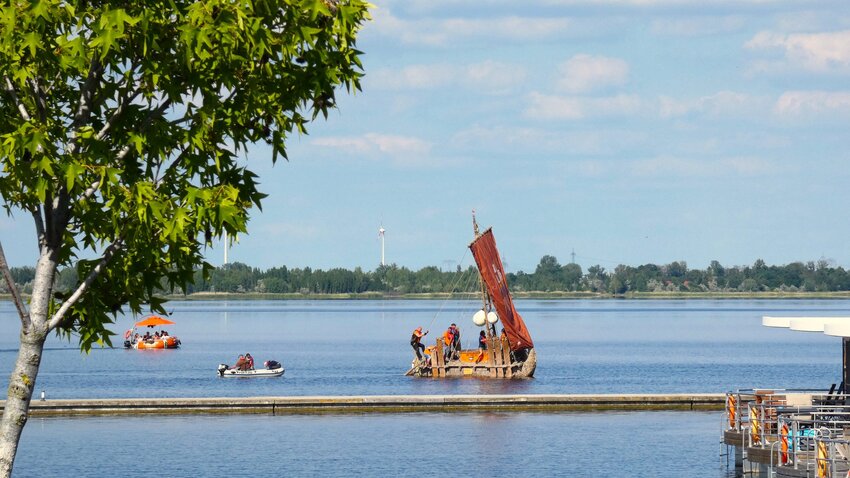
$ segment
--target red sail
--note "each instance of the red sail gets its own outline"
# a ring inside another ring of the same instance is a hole
[[[533,347],[533,343],[524,321],[516,310],[509,293],[506,275],[495,243],[491,228],[489,228],[477,238],[469,246],[476,261],[479,271],[491,300],[507,334],[512,351]]]

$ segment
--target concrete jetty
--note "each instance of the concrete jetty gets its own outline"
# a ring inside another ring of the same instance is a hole
[[[598,411],[615,410],[720,410],[724,408],[725,394],[604,394],[600,395],[580,394],[490,395],[404,395],[239,397],[189,398],[77,399],[32,399],[29,416],[112,415],[167,414],[290,414],[337,413],[458,412],[495,411],[504,412]],[[5,401],[0,401],[0,410],[5,406]]]

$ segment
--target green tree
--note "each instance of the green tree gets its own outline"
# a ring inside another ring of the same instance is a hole
[[[185,289],[197,269],[210,270],[203,260],[202,249],[226,231],[231,238],[245,232],[250,210],[265,196],[257,189],[256,175],[238,160],[250,145],[262,142],[270,147],[273,161],[286,155],[285,142],[291,133],[302,134],[310,121],[332,109],[337,88],[358,89],[362,70],[356,43],[357,32],[368,17],[367,4],[360,0],[257,0],[242,3],[225,0],[122,2],[44,0],[36,2],[6,2],[0,11],[0,190],[6,211],[33,217],[39,250],[29,305],[18,294],[0,246],[0,270],[11,290],[21,321],[20,348],[11,376],[0,431],[0,478],[11,474],[19,439],[27,418],[47,334],[55,330],[66,337],[76,336],[83,352],[95,345],[111,345],[109,326],[123,308],[138,314],[144,306],[163,313],[162,300],[154,295],[160,286]],[[75,268],[78,280],[68,292],[53,289],[58,268]]]
[[[590,267],[589,266],[586,277],[587,286],[590,291],[597,292],[604,291],[607,287],[608,275],[603,267],[599,265],[594,265]]]
[[[573,263],[563,265],[561,273],[566,290],[577,291],[581,283],[581,280],[583,273],[580,265]]]
[[[608,289],[610,293],[618,295],[625,294],[629,289],[629,282],[628,278],[629,274],[629,267],[622,265],[618,265],[610,276],[610,280],[608,285]]]
[[[537,290],[546,291],[558,290],[563,288],[562,279],[562,273],[561,266],[556,258],[550,255],[544,255],[541,259],[534,273],[536,281]]]

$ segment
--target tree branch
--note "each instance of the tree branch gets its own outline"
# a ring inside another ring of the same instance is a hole
[[[22,323],[22,327],[24,331],[28,331],[31,325],[30,316],[14,282],[1,244],[0,245],[0,271],[6,281],[19,314],[20,319]]]
[[[30,81],[30,85],[33,90],[33,94],[35,99],[39,120],[43,122],[46,120],[47,106],[46,98],[46,94],[41,87],[37,77],[36,79]]]
[[[103,139],[108,131],[123,112],[126,106],[141,94],[141,89],[137,86],[134,88],[126,88],[118,105],[113,113],[95,137],[95,139],[99,141]],[[125,74],[124,82],[121,88],[127,87],[134,78],[134,71],[138,69],[140,65],[139,63],[134,63]]]
[[[65,300],[57,311],[53,315],[48,323],[48,331],[55,329],[64,318],[69,309],[78,301],[105,268],[117,252],[121,250],[124,246],[123,240],[120,236],[115,242],[108,246],[99,262],[82,283],[77,288],[69,298]]]
[[[139,89],[135,91],[127,93],[132,93],[132,95],[127,95],[122,98],[122,102],[118,105],[113,113],[105,123],[101,130],[95,135],[95,140],[101,141],[114,123],[120,116],[123,112],[126,105],[134,100],[140,93]]]
[[[14,88],[14,86],[8,76],[4,76],[5,84],[5,88],[8,93],[12,96],[13,101],[16,105],[23,119],[28,122],[32,119],[31,118],[24,105],[19,100],[17,93]]]
[[[80,95],[78,105],[71,128],[75,129],[85,122],[90,114],[91,108],[90,102],[93,96],[95,87],[99,80],[102,69],[97,56],[93,56],[88,74],[86,80],[80,88]]]
[[[89,198],[99,189],[100,183],[99,181],[95,181],[89,188],[87,188],[83,194],[83,198],[87,199]]]
[[[36,210],[32,210],[31,213],[33,217],[40,249],[44,244],[46,239],[44,221],[40,213],[40,208],[36,208]]]

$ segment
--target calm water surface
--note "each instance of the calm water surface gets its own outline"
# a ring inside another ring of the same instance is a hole
[[[226,301],[168,303],[177,324],[168,328],[184,341],[180,350],[150,351],[99,349],[83,356],[73,344],[51,337],[36,384],[52,398],[392,394],[497,393],[608,393],[719,392],[741,387],[827,387],[840,376],[841,339],[760,326],[761,315],[850,315],[850,300],[585,300],[551,301],[520,300],[517,306],[528,324],[538,352],[538,366],[535,379],[522,381],[448,380],[422,380],[403,377],[413,355],[408,343],[411,330],[419,325],[431,329],[430,341],[453,321],[461,326],[466,347],[475,347],[477,331],[469,319],[479,304],[474,301]],[[249,351],[259,363],[270,358],[283,362],[287,370],[283,378],[258,380],[218,379],[215,369],[219,363],[234,363],[237,355]],[[19,323],[11,303],[0,303],[0,385],[4,390],[16,354]],[[115,330],[123,331],[133,322],[125,317]]]
[[[769,387],[827,387],[840,376],[841,339],[760,326],[761,315],[850,315],[850,300],[585,300],[551,301],[523,300],[517,302],[535,341],[539,362],[534,380],[512,381],[411,379],[403,376],[413,355],[407,343],[412,329],[419,325],[431,329],[430,339],[456,321],[465,333],[465,346],[473,347],[477,330],[469,319],[479,304],[474,301],[223,301],[169,303],[176,325],[168,328],[183,340],[182,349],[165,351],[101,349],[82,356],[74,345],[51,337],[36,386],[52,398],[390,394],[722,392],[734,388]],[[562,476],[720,476],[720,413],[635,412],[631,413],[437,413],[295,416],[215,416],[32,419],[24,432],[14,476],[139,476],[151,473],[181,476],[408,476],[416,474]],[[287,372],[281,379],[218,379],[215,367],[249,351],[259,362],[271,358],[284,362]],[[19,323],[11,303],[0,303],[0,385],[4,390],[16,354]],[[35,452],[47,443],[56,451],[48,463]],[[125,330],[133,320],[123,317],[115,330]]]
[[[449,414],[429,413],[346,415],[260,416],[206,416],[141,418],[64,418],[34,419],[26,426],[15,467],[15,477],[123,476],[220,477],[324,476],[337,477],[362,476],[374,477],[422,476],[479,477],[487,476],[670,477],[721,477],[719,450],[720,416],[716,413],[682,412],[636,412],[632,413],[459,413]],[[48,461],[38,455],[46,443],[55,452]]]

